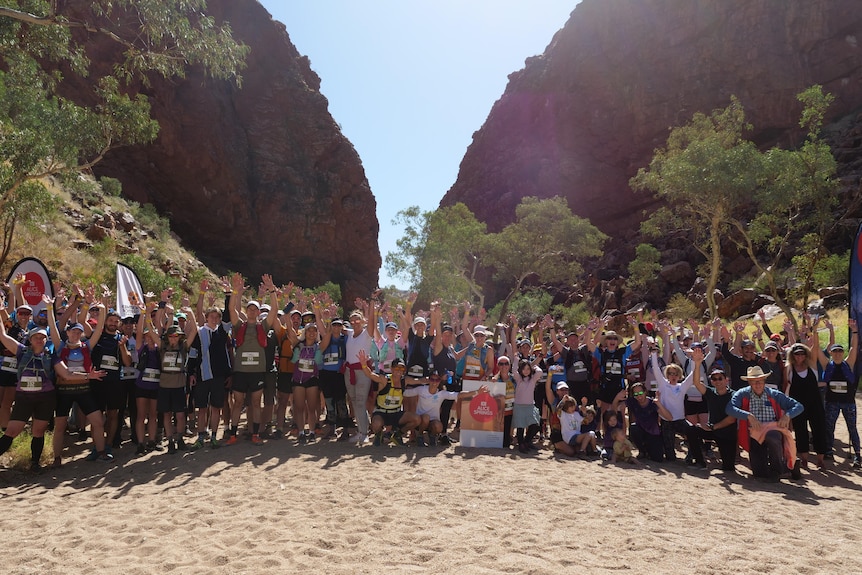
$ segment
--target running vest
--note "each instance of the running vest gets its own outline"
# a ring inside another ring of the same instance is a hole
[[[386,373],[391,373],[391,362],[396,358],[404,361],[404,351],[402,347],[395,342],[389,342],[389,340],[384,340],[382,346],[378,347],[375,341],[371,350],[371,356],[373,361],[378,364],[378,369]],[[394,358],[390,358],[390,343],[394,344]]]
[[[164,388],[173,389],[184,388],[186,379],[185,372],[186,352],[182,347],[179,349],[165,349],[163,346],[160,350],[160,366],[161,372],[159,380],[159,387]]]
[[[827,382],[826,395],[825,399],[829,402],[842,403],[853,403],[858,385],[858,381],[855,377],[849,365],[846,361],[842,362],[839,369],[835,369],[840,365],[831,361],[827,365],[823,375],[823,380]]]
[[[403,393],[403,389],[392,387],[391,376],[387,375],[387,384],[378,392],[375,403],[375,411],[386,413],[397,413],[402,411]]]
[[[53,358],[46,348],[38,358],[31,348],[20,346],[17,355],[17,372],[18,378],[17,391],[27,393],[49,392],[54,390],[54,380]]]
[[[483,345],[482,349],[477,349],[474,344],[472,349],[465,354],[465,363],[463,375],[463,379],[468,380],[480,380],[484,378],[485,374],[485,365],[487,353],[489,349],[488,345]]]

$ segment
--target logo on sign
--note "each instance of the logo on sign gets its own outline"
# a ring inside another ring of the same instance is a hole
[[[25,282],[22,287],[22,292],[24,298],[30,306],[34,307],[41,303],[43,294],[45,293],[45,285],[41,276],[35,272],[27,272],[25,275]]]
[[[489,393],[481,393],[472,399],[469,406],[470,412],[473,418],[479,422],[487,422],[492,420],[496,417],[498,410],[497,403]]]

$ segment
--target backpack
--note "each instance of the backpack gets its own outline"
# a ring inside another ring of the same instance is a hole
[[[18,360],[17,372],[18,380],[20,381],[23,375],[24,370],[35,356],[35,355],[31,347],[26,347],[19,361]],[[53,357],[46,348],[43,352],[41,360],[43,369],[46,373],[51,381],[54,381]]]

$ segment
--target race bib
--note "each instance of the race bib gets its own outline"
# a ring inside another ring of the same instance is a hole
[[[829,384],[829,388],[831,392],[839,394],[844,394],[848,393],[848,386],[846,381],[830,381]]]
[[[13,357],[4,356],[2,360],[2,367],[0,367],[0,371],[12,372],[17,374],[17,363],[18,365],[17,357],[11,356]]]
[[[324,365],[329,366],[337,366],[339,362],[339,353],[328,353],[323,355],[323,361]]]
[[[177,351],[172,351],[170,352],[166,352],[164,356],[162,371],[176,373],[181,371],[182,367],[180,363],[181,359]]]
[[[314,361],[310,359],[306,358],[301,358],[297,363],[297,367],[300,372],[307,373],[313,373],[314,369]]]
[[[42,378],[35,376],[23,376],[20,380],[20,386],[21,391],[25,391],[29,392],[36,391],[40,391],[42,387]]]
[[[241,365],[250,366],[256,366],[260,364],[260,352],[255,352],[248,351],[242,353],[242,358]]]
[[[142,381],[154,383],[159,383],[160,379],[160,370],[153,368],[147,368],[143,370]]]
[[[100,368],[103,370],[118,371],[120,367],[119,363],[116,357],[106,355],[102,357],[101,362]]]

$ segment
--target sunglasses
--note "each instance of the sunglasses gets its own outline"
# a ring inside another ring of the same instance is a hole
[[[503,365],[507,366],[511,363],[503,361],[505,362],[498,362],[498,365],[503,366]]]
[[[793,355],[802,356],[808,355],[807,354],[807,352],[803,350],[799,350],[794,352]]]
[[[31,312],[26,310],[22,310],[17,312],[17,315],[22,316],[31,316],[32,314]]]
[[[710,376],[710,380],[713,381],[721,381],[725,379],[725,376]]]
[[[641,396],[646,394],[645,393],[644,391],[639,391],[641,392],[634,392],[632,395],[635,397]]]

